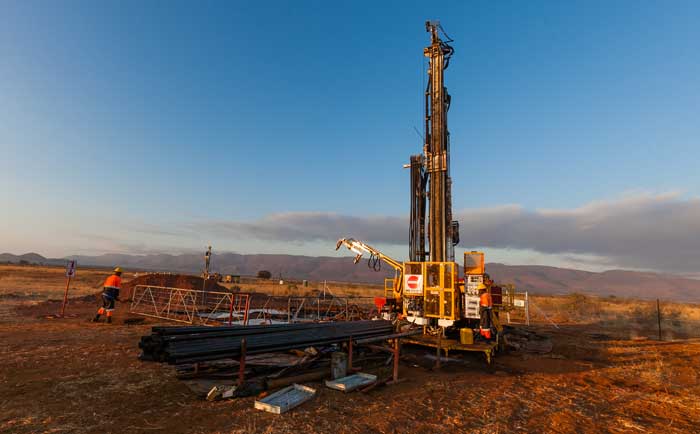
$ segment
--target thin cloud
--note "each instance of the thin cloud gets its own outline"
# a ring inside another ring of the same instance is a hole
[[[345,235],[367,240],[372,240],[377,243],[399,244],[407,237],[408,229],[408,221],[404,218],[388,216],[364,217],[348,216],[334,213],[312,212],[291,212],[272,214],[254,222],[214,221],[203,224],[197,224],[197,227],[206,227],[213,235],[229,237],[240,237],[271,241],[300,242],[336,240]]]
[[[457,211],[455,216],[460,222],[461,247],[469,248],[476,246],[510,249],[527,249],[542,253],[566,256],[589,255],[601,258],[601,262],[622,267],[688,273],[698,272],[697,254],[700,250],[700,199],[684,199],[677,193],[660,194],[638,194],[608,201],[598,201],[571,209],[558,209],[529,210],[517,205]],[[207,227],[212,236],[298,243],[318,241],[333,241],[340,237],[351,236],[375,244],[406,245],[408,237],[408,221],[406,217],[384,216],[361,217],[321,212],[294,212],[269,215],[257,221],[213,221],[197,227]]]

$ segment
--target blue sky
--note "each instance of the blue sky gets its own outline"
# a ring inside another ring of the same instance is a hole
[[[445,78],[453,103],[449,114],[455,209],[482,232],[466,229],[462,248],[483,247],[490,259],[513,263],[542,263],[594,269],[618,267],[693,272],[692,266],[657,265],[652,257],[636,258],[638,249],[692,252],[700,243],[680,246],[694,229],[700,177],[697,171],[700,103],[699,4],[695,2],[443,2],[354,2],[344,5],[327,2],[3,2],[0,32],[0,198],[4,210],[0,225],[0,251],[33,251],[54,256],[77,253],[187,251],[211,243],[221,251],[333,254],[331,238],[397,231],[408,234],[402,223],[408,209],[408,173],[400,166],[421,149],[422,112],[425,62],[421,52],[429,40],[422,23],[439,18],[457,50]],[[533,226],[526,235],[482,226],[515,210]],[[559,237],[542,246],[551,212],[573,217]],[[404,237],[381,238],[377,244],[399,256],[406,254]],[[613,222],[639,231],[618,240]]]

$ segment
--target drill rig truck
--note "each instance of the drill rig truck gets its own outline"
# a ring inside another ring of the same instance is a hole
[[[404,168],[410,169],[410,190],[409,261],[403,262],[391,258],[365,243],[351,238],[339,239],[335,249],[345,246],[355,254],[356,264],[366,252],[371,267],[376,267],[380,260],[395,269],[395,276],[386,287],[387,291],[384,310],[391,312],[408,322],[423,328],[423,334],[406,342],[440,348],[447,353],[451,350],[482,351],[490,363],[493,352],[503,344],[502,329],[498,321],[498,311],[506,308],[500,293],[493,293],[493,323],[496,333],[493,340],[482,342],[475,341],[472,330],[479,326],[479,286],[485,283],[484,253],[473,251],[464,253],[463,272],[460,277],[459,265],[455,261],[455,247],[459,242],[459,223],[453,219],[452,211],[450,165],[450,136],[447,126],[447,115],[452,101],[444,82],[444,73],[454,52],[448,36],[437,21],[427,21],[425,27],[431,38],[431,44],[423,50],[429,61],[427,86],[425,90],[425,127],[423,153],[411,156]],[[487,291],[501,290],[493,285]]]

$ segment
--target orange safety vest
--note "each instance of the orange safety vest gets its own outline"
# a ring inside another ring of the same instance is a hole
[[[120,289],[121,287],[121,277],[116,275],[110,275],[106,280],[103,286],[107,288],[113,288]]]
[[[489,292],[485,292],[480,295],[480,306],[485,307],[492,307],[492,299],[491,294],[487,293]]]

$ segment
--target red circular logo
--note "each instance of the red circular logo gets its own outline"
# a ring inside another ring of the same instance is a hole
[[[408,288],[411,289],[416,289],[418,288],[419,276],[417,275],[412,275],[407,277],[406,282]]]

